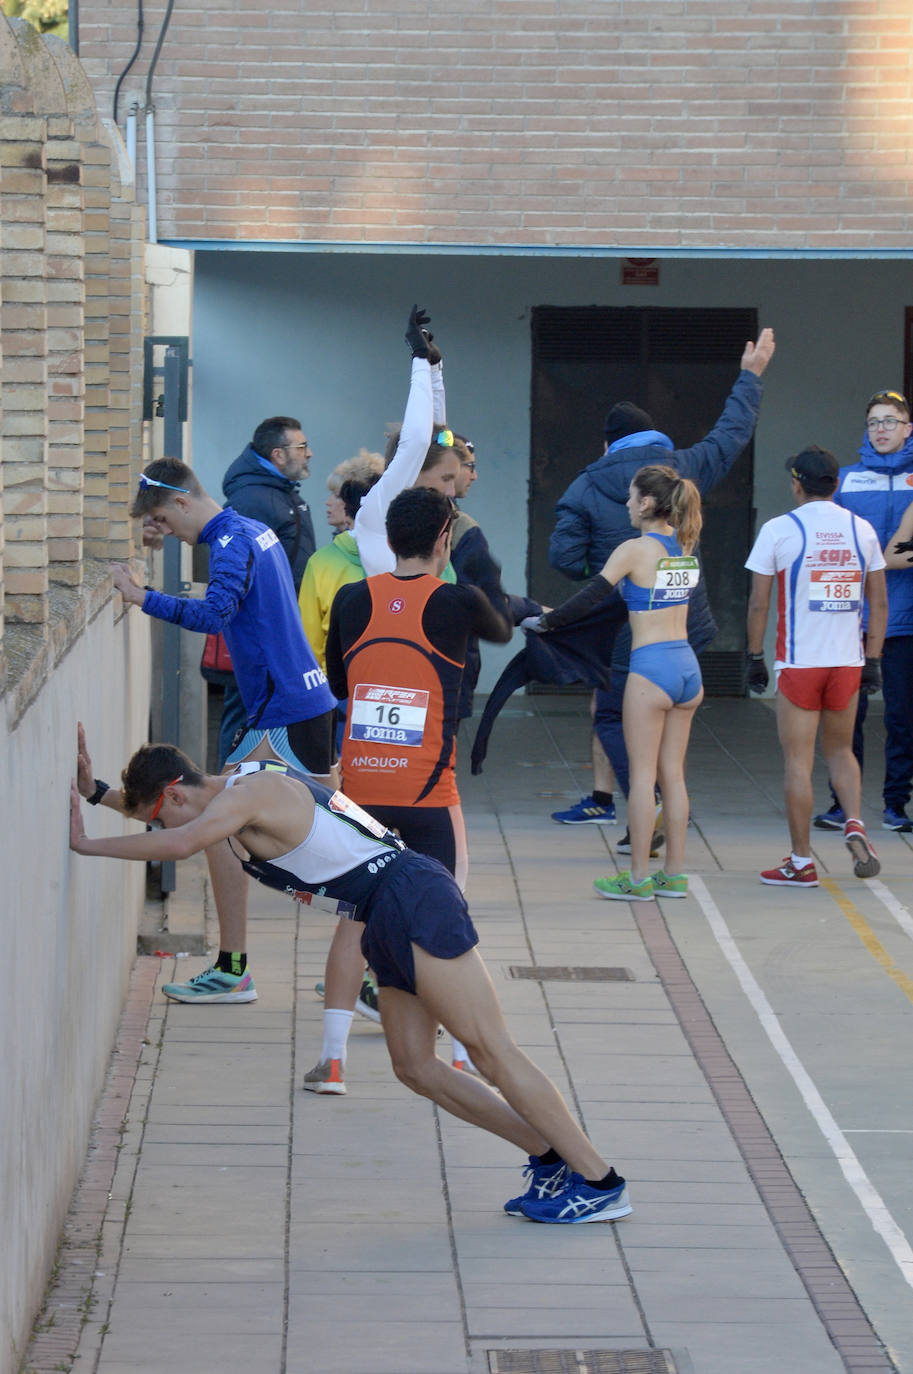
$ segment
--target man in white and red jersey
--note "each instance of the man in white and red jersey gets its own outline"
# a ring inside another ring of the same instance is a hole
[[[874,877],[881,867],[860,818],[861,773],[851,745],[859,692],[876,692],[880,686],[880,658],[887,615],[884,560],[877,534],[869,523],[833,503],[838,480],[838,463],[831,453],[813,445],[786,461],[797,509],[764,523],[745,565],[754,574],[748,612],[748,684],[752,691],[763,692],[769,680],[762,649],[774,579],[778,594],[775,670],[777,681],[777,724],[785,765],[785,799],[792,851],[779,866],[760,874],[763,884],[815,888],[819,881],[810,854],[810,827],[813,799],[811,778],[818,727],[832,783],[845,816],[844,837],[857,877]],[[863,649],[862,622],[864,600],[868,602],[868,633]]]

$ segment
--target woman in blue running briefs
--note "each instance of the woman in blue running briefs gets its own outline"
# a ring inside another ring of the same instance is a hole
[[[573,622],[617,586],[627,606],[632,630],[630,670],[623,701],[623,727],[631,770],[628,816],[631,844],[631,869],[596,881],[595,888],[603,898],[650,901],[655,895],[686,897],[688,880],[682,872],[689,808],[683,767],[694,713],[704,696],[700,668],[686,635],[688,602],[700,578],[700,563],[694,551],[702,525],[700,496],[696,486],[667,465],[652,465],[639,469],[631,482],[627,507],[632,526],[640,531],[640,537],[625,541],[614,550],[598,576],[572,599],[542,617],[533,628],[548,630]],[[655,786],[659,779],[666,839],[666,866],[650,877],[648,866],[655,816]]]

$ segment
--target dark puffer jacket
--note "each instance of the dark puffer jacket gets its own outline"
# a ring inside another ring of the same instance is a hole
[[[631,480],[640,467],[650,464],[668,464],[695,483],[702,495],[722,480],[750,440],[758,418],[762,389],[759,377],[743,369],[727,399],[720,418],[705,438],[687,449],[672,450],[652,440],[653,432],[644,435],[647,442],[638,446],[635,434],[612,445],[608,452],[584,469],[568,488],[556,506],[556,525],[550,540],[549,559],[553,567],[577,580],[599,573],[615,547],[636,534],[630,523],[626,506]],[[688,637],[697,653],[708,646],[716,632],[703,578],[689,606]]]
[[[277,534],[290,563],[296,592],[299,588],[306,563],[315,549],[316,541],[309,507],[299,493],[297,483],[291,481],[282,474],[264,467],[257,452],[249,445],[227,470],[221,487],[227,504],[240,514],[268,526]]]

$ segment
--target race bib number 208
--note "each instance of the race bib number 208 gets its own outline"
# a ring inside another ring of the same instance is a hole
[[[700,581],[700,566],[697,558],[692,555],[682,555],[660,559],[657,565],[651,600],[651,605],[655,608],[687,600],[690,594]]]

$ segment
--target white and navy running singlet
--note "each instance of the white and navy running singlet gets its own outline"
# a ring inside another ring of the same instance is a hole
[[[360,920],[359,908],[364,906],[378,885],[385,870],[406,851],[402,841],[340,792],[332,792],[309,776],[273,761],[256,761],[241,764],[237,773],[228,776],[226,788],[254,772],[280,772],[307,787],[315,802],[314,822],[308,836],[293,850],[270,861],[254,858],[241,861],[244,869],[261,882],[294,897],[306,893],[342,902],[353,909],[344,913]]]
[[[862,638],[862,612],[866,574],[886,567],[879,541],[871,524],[827,500],[810,501],[763,524],[745,565],[751,571],[777,578],[778,600],[775,670],[785,667],[819,667],[860,666],[864,661]]]

